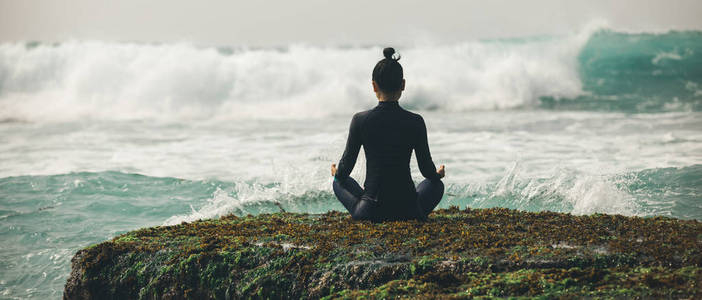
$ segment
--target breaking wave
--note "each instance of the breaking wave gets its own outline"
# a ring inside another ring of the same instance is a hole
[[[270,49],[198,47],[190,44],[145,44],[90,41],[71,41],[57,44],[33,43],[0,43],[0,121],[40,121],[164,119],[298,118],[321,117],[346,114],[373,106],[374,101],[369,83],[372,66],[380,57],[381,47],[359,47],[341,48],[300,45]],[[411,109],[457,111],[531,108],[642,111],[701,110],[702,92],[702,33],[693,31],[660,33],[622,33],[594,27],[568,36],[475,41],[452,44],[424,45],[400,48],[408,84],[403,103]]]

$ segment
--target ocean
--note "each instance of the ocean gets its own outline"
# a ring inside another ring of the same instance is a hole
[[[330,163],[337,163],[343,150],[352,113],[376,106],[369,79],[374,65],[382,56],[382,45],[342,47],[299,45],[271,48],[235,47],[207,47],[184,43],[127,43],[92,41],[67,41],[59,43],[25,42],[0,44],[0,299],[58,299],[70,271],[70,259],[77,250],[141,227],[174,224],[229,214],[246,215],[280,211],[317,213],[343,209],[331,191]],[[405,46],[394,45],[401,55],[408,86],[399,105],[424,115],[434,162],[446,165],[446,193],[439,207],[504,207],[530,211],[548,210],[580,215],[598,213],[648,217],[657,216],[702,220],[702,31],[630,32],[593,28],[569,35],[469,41],[445,44],[418,43]],[[362,154],[351,176],[362,182],[366,164]],[[415,183],[421,178],[414,159],[411,165]]]

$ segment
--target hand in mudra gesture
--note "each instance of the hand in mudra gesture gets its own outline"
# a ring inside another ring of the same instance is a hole
[[[443,178],[445,175],[445,165],[441,165],[437,171],[437,172],[440,176],[440,178]]]

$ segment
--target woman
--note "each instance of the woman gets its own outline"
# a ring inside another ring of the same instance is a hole
[[[372,85],[379,102],[375,108],[355,114],[351,122],[346,148],[338,166],[332,163],[331,172],[334,177],[333,187],[335,194],[354,219],[377,221],[414,219],[425,220],[430,212],[435,208],[443,196],[444,186],[440,179],[445,175],[444,165],[437,171],[431,157],[428,145],[426,128],[423,118],[419,115],[405,110],[399,106],[398,101],[405,87],[402,67],[398,61],[401,57],[393,58],[394,48],[384,48],[383,53],[385,58],[377,63],[372,74]],[[349,176],[355,164],[361,146],[363,146],[366,158],[366,178],[363,189]],[[426,179],[415,188],[410,173],[409,162],[414,149],[421,173]]]

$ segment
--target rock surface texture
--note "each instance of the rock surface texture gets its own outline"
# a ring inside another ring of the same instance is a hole
[[[531,213],[499,208],[462,210],[451,208],[433,212],[427,222],[410,221],[378,223],[352,221],[347,214],[335,212],[319,215],[284,213],[242,217],[231,216],[171,226],[140,229],[79,251],[72,260],[72,271],[64,292],[64,299],[171,299],[290,298],[414,298],[541,297],[702,298],[702,223],[694,220],[680,220],[661,217],[645,218],[598,214],[585,216],[548,212]]]

